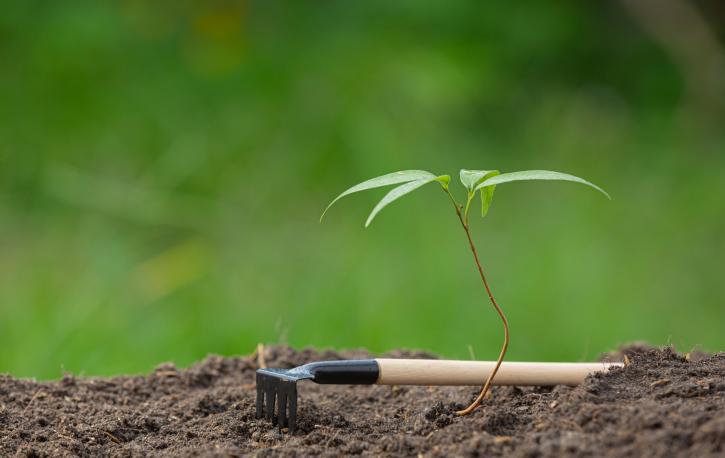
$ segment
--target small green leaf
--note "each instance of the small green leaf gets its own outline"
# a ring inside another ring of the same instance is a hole
[[[486,216],[491,205],[496,185],[492,185],[482,188],[480,191],[482,205],[481,210],[481,216],[484,217]]]
[[[593,188],[605,195],[608,199],[612,200],[608,193],[598,186],[577,176],[567,174],[553,171],[537,170],[530,170],[502,174],[488,178],[484,180],[476,186],[475,190],[481,189],[495,185],[516,181],[533,180],[553,180],[570,181],[584,184]]]
[[[440,178],[429,172],[420,170],[406,170],[388,174],[370,179],[356,185],[348,189],[335,198],[326,208],[320,218],[321,221],[331,206],[341,198],[354,193],[370,189],[396,184],[414,181],[424,179],[433,179]]]
[[[477,185],[489,178],[500,174],[499,170],[470,170],[462,169],[460,172],[460,178],[461,182],[468,190],[468,197],[469,201],[474,198],[474,195],[477,190]],[[492,202],[495,186],[481,188],[482,212],[482,217],[485,217]],[[468,203],[466,206],[466,215],[468,210]]]
[[[448,175],[443,175],[436,177],[435,180],[440,183],[444,189],[447,189],[450,182],[450,176]]]
[[[499,174],[498,170],[473,170],[461,169],[459,173],[461,183],[465,186],[468,191],[472,194],[477,185],[485,179],[491,176]]]
[[[445,182],[449,181],[450,177],[443,175],[438,177],[426,178],[406,183],[393,189],[381,199],[381,200],[374,208],[370,214],[364,226],[368,227],[377,214],[386,206],[401,197],[429,183],[436,181],[441,182],[441,186]]]

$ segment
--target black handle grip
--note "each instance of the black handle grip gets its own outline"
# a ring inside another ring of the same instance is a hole
[[[320,384],[375,384],[378,379],[380,370],[377,361],[373,359],[365,360],[352,360],[328,361],[309,363],[299,369],[303,369],[313,375],[313,381]]]

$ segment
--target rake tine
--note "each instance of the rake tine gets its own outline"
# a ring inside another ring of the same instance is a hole
[[[256,418],[262,418],[264,409],[264,387],[266,386],[265,377],[257,372],[256,379],[256,389],[257,393],[256,402]]]
[[[278,406],[278,423],[280,430],[286,426],[287,421],[286,414],[288,398],[287,385],[290,383],[286,381],[282,381],[279,386],[278,399],[277,398]]]
[[[297,402],[297,387],[296,383],[291,383],[291,389],[288,397],[289,401],[289,419],[288,423],[289,433],[292,434],[295,432],[296,426]]]
[[[267,420],[271,421],[274,425],[275,420],[274,416],[275,408],[275,403],[278,389],[279,381],[274,379],[267,380],[267,383],[265,392],[266,404],[266,414]]]

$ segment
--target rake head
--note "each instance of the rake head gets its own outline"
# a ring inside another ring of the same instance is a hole
[[[265,417],[274,424],[278,424],[280,429],[287,427],[290,434],[294,433],[296,427],[297,407],[297,382],[301,380],[309,380],[321,384],[373,384],[377,381],[379,373],[378,362],[372,360],[351,360],[316,362],[290,369],[276,369],[266,368],[257,370],[256,377],[257,398],[256,403],[256,418]]]
[[[296,422],[297,398],[297,381],[314,378],[312,374],[306,373],[294,374],[292,370],[276,369],[259,369],[256,374],[257,397],[256,402],[256,418],[265,417],[274,424],[278,424],[280,429],[287,427],[290,433],[294,433]]]

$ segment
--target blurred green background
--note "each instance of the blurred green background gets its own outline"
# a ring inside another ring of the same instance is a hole
[[[583,176],[611,192],[611,203],[590,189],[568,183],[502,184],[487,219],[474,221],[474,233],[494,290],[512,325],[511,360],[582,360],[632,340],[710,350],[724,350],[725,153],[725,9],[720,2],[653,1],[532,3],[408,1],[230,2],[139,2],[5,2],[0,17],[0,372],[51,379],[67,371],[84,374],[143,372],[168,359],[184,366],[211,353],[250,354],[258,342],[326,347],[423,348],[451,357],[495,359],[501,342],[500,324],[483,293],[462,232],[444,194],[432,186],[394,203],[365,231],[362,222],[384,190],[356,195],[333,207],[322,225],[317,221],[324,206],[346,187],[375,175],[413,167],[456,176],[459,168],[552,169]]]

